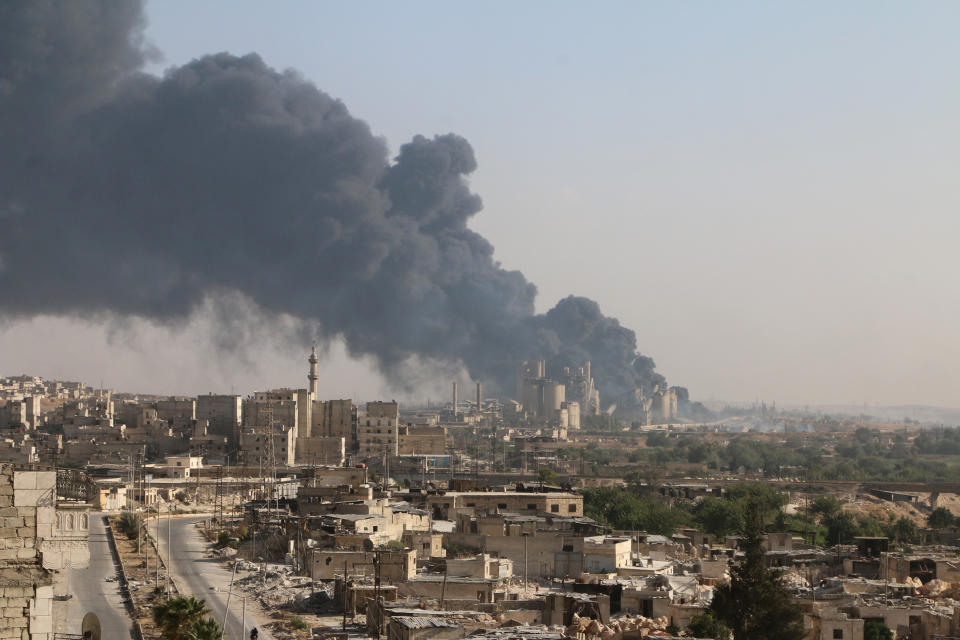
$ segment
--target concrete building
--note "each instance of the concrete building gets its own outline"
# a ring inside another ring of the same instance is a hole
[[[583,516],[583,495],[563,492],[535,493],[531,492],[455,492],[449,491],[443,494],[432,495],[427,498],[427,504],[435,519],[448,520],[455,510],[461,508],[472,508],[477,513],[518,513],[534,515],[540,513],[570,516]]]
[[[243,427],[240,434],[239,455],[241,462],[247,465],[271,465],[286,466],[295,464],[295,451],[296,441],[294,429],[287,427]]]
[[[472,558],[448,559],[446,563],[447,575],[455,577],[471,577],[487,579],[507,579],[513,576],[513,562],[507,558],[492,557],[488,554],[480,554]]]
[[[345,576],[374,576],[374,553],[362,551],[322,550],[311,550],[309,565],[311,580],[331,580]],[[416,577],[416,551],[410,549],[398,551],[380,551],[381,580],[386,583],[404,582]]]
[[[442,558],[446,556],[446,551],[443,545],[443,534],[421,531],[404,531],[402,538],[403,544],[408,548],[416,550],[418,560],[429,558]]]
[[[404,425],[399,427],[398,438],[398,455],[444,455],[447,451],[447,428],[442,426],[424,425]]]
[[[347,452],[352,454],[356,449],[356,438],[358,414],[356,405],[349,399],[340,399],[338,400],[314,401],[312,409],[311,428],[303,437],[313,437],[317,436],[343,438]]]
[[[614,573],[621,567],[629,567],[631,563],[631,540],[627,538],[607,537],[599,536],[584,539],[583,556],[583,571],[587,573]]]
[[[278,389],[269,391],[255,392],[254,395],[243,400],[243,426],[271,426],[291,428],[296,433],[302,412],[307,403],[306,399],[309,393],[305,390]]]
[[[195,419],[207,421],[207,434],[228,437],[231,446],[236,446],[239,440],[239,429],[242,423],[242,398],[238,395],[220,395],[209,394],[196,397]]]
[[[156,406],[157,417],[162,420],[192,420],[196,419],[196,399],[190,398],[174,398],[173,397],[163,400],[157,400]]]
[[[177,456],[166,456],[166,473],[168,477],[177,478],[190,478],[192,474],[191,472],[198,471],[202,468],[202,458],[198,456],[184,455]]]
[[[357,434],[357,454],[360,459],[379,457],[385,455],[394,456],[398,455],[399,447],[399,408],[397,402],[368,402],[366,414],[358,419]]]
[[[27,403],[20,399],[16,400],[8,400],[4,405],[0,406],[0,428],[14,427],[15,428],[28,428],[29,426],[27,415]]]
[[[98,486],[98,495],[97,508],[102,511],[117,511],[127,508],[127,487],[118,485],[112,486]]]

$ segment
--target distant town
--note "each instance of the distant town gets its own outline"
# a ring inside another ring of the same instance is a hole
[[[785,411],[763,405],[714,412],[707,421],[682,417],[675,388],[661,388],[637,402],[629,423],[603,407],[589,364],[552,370],[549,361],[518,362],[515,398],[486,398],[482,385],[452,383],[450,401],[434,407],[404,407],[392,400],[321,399],[316,349],[305,358],[305,388],[187,397],[133,395],[80,383],[21,376],[0,378],[0,514],[2,518],[3,638],[169,637],[171,604],[201,598],[212,629],[230,638],[590,638],[729,637],[731,624],[716,606],[742,566],[756,558],[789,599],[798,637],[855,640],[891,633],[901,638],[945,639],[960,632],[960,439],[954,430],[915,421]]]

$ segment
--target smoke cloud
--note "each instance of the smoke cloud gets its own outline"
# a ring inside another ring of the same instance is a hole
[[[466,226],[483,205],[465,181],[477,165],[470,143],[455,134],[413,138],[391,161],[385,143],[341,104],[292,71],[277,72],[254,54],[239,57],[223,53],[207,56],[156,77],[140,71],[154,53],[143,43],[144,11],[140,2],[35,0],[0,4],[0,316],[13,319],[41,314],[137,317],[168,325],[185,322],[192,312],[220,296],[241,296],[267,313],[300,319],[319,339],[343,338],[351,354],[372,356],[390,381],[402,387],[410,360],[462,363],[475,378],[509,390],[517,359],[546,358],[551,368],[590,361],[606,399],[663,382],[650,358],[637,354],[636,335],[584,297],[568,297],[542,316],[534,313],[535,286],[518,271],[504,269],[494,260],[492,244]]]

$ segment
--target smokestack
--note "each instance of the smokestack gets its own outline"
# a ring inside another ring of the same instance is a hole
[[[452,406],[454,417],[456,417],[458,401],[458,384],[454,381],[452,384]]]
[[[482,390],[482,383],[478,382],[476,384],[476,410],[478,416],[481,412]]]

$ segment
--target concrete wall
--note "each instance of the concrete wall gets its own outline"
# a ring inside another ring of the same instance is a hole
[[[295,456],[297,464],[324,465],[334,465],[338,466],[344,463],[346,452],[345,440],[342,436],[336,437],[312,436],[310,437],[301,437],[297,439]]]
[[[344,564],[349,576],[374,576],[374,552],[351,551],[313,550],[310,559],[311,579],[330,580],[344,576]],[[416,551],[412,550],[380,552],[382,581],[389,583],[411,580],[416,574]]]
[[[525,536],[514,537],[505,536],[501,537],[483,537],[483,551],[501,557],[508,558],[513,561],[513,570],[515,577],[524,578],[524,541],[526,541],[526,567],[527,575],[530,579],[555,576],[556,564],[555,555],[563,550],[564,537],[547,537]]]
[[[467,600],[483,602],[493,602],[496,585],[495,581],[470,580],[462,578],[458,579],[448,577],[444,586],[442,579],[431,578],[427,579],[421,578],[398,584],[398,593],[400,597],[419,598],[423,597],[437,599],[443,594],[444,598],[450,600]]]

